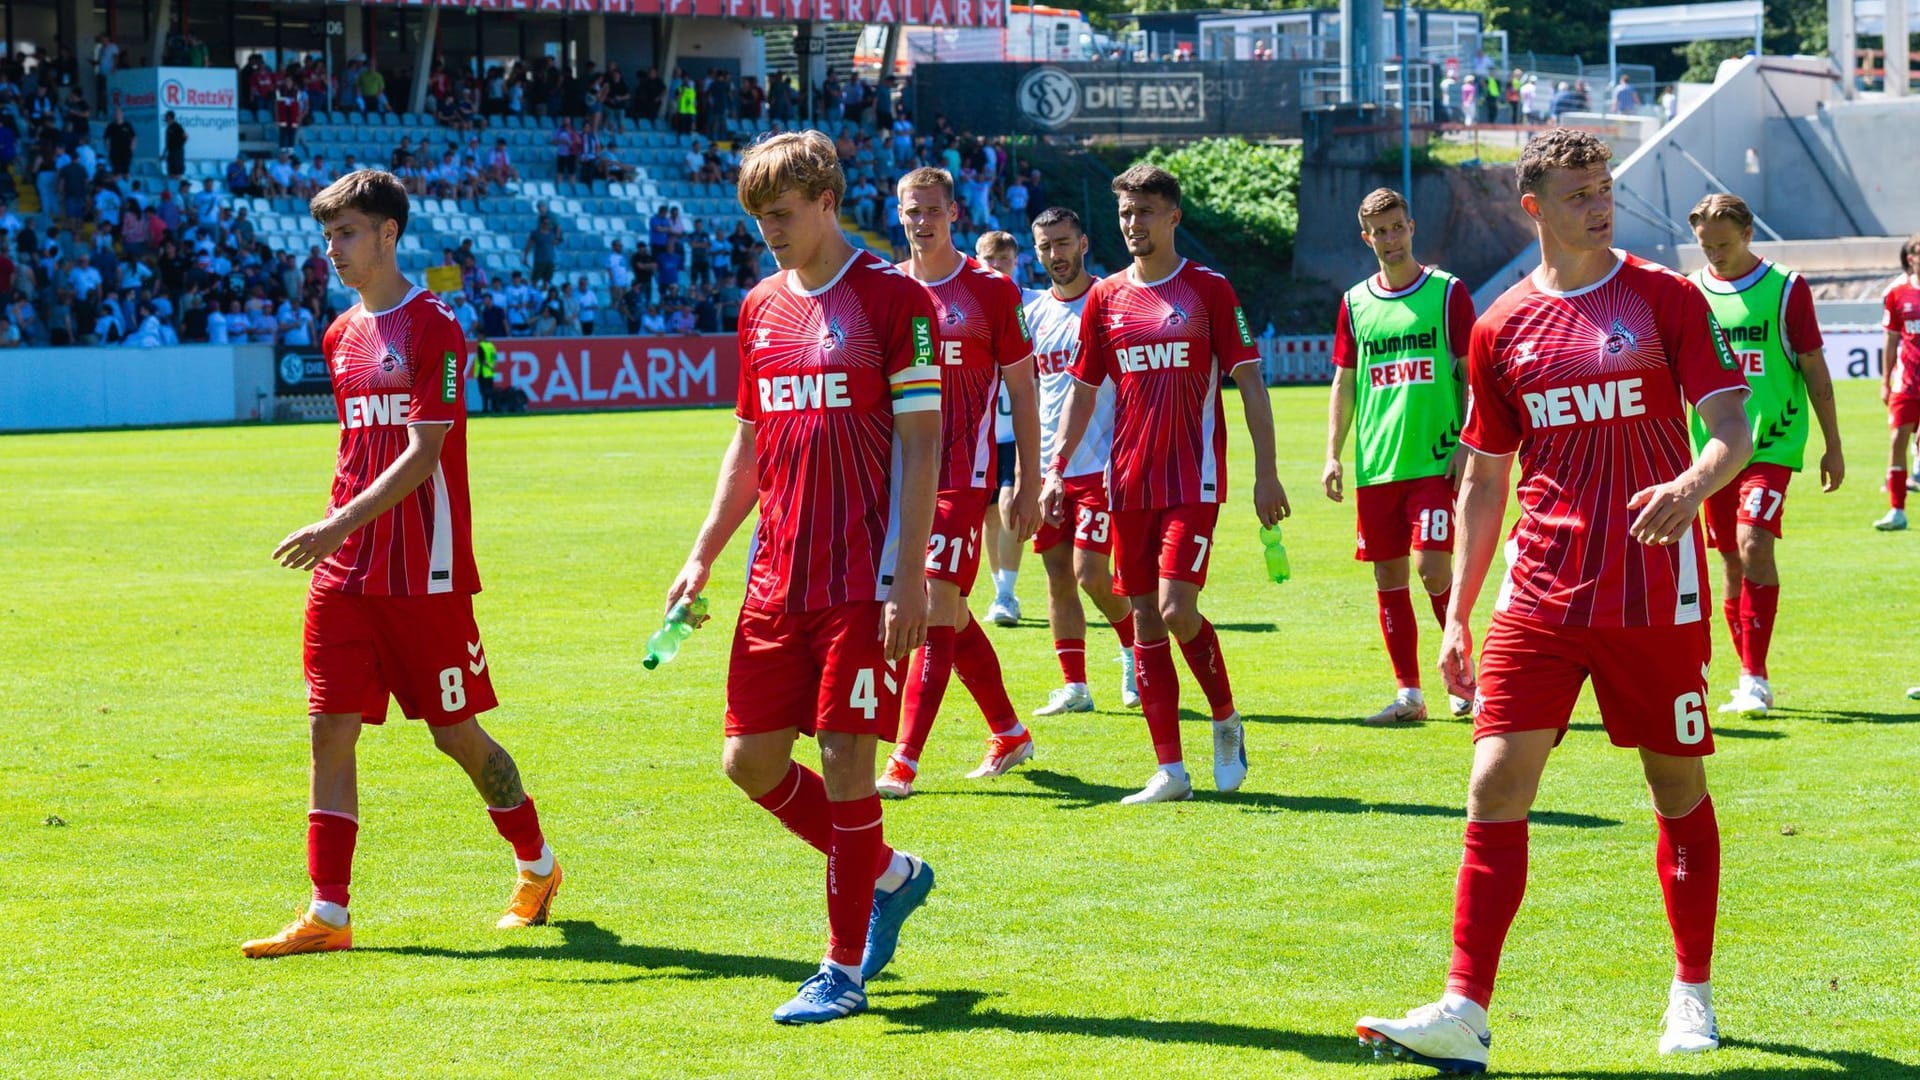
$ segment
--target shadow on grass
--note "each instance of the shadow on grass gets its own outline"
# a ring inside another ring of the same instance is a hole
[[[1216,631],[1231,631],[1257,633],[1277,631],[1278,627],[1275,622],[1216,622],[1212,624]]]
[[[1901,724],[1920,723],[1920,708],[1900,713],[1829,709],[1804,709],[1775,707],[1769,711],[1768,719],[1796,720],[1835,724],[1867,723],[1874,724]]]
[[[904,1029],[899,1035],[958,1031],[997,1030],[1023,1034],[1058,1034],[1097,1038],[1129,1038],[1161,1043],[1179,1043],[1291,1052],[1321,1062],[1359,1062],[1365,1056],[1352,1035],[1308,1033],[1213,1021],[1162,1020],[1046,1014],[1031,1015],[1006,1012],[990,1006],[991,994],[977,990],[941,989],[933,990],[904,990],[875,1001],[869,1011]],[[918,1001],[904,1005],[889,1004],[895,998]]]
[[[1712,724],[1712,733],[1715,739],[1781,740],[1789,737],[1786,732],[1776,730],[1748,728],[1735,728],[1723,726],[1719,721]],[[1570,730],[1589,732],[1604,732],[1604,726],[1597,722],[1584,721],[1569,723]]]
[[[627,943],[616,934],[586,920],[561,920],[550,924],[562,933],[561,943],[545,945],[508,945],[496,949],[470,950],[420,945],[355,949],[362,952],[469,960],[560,960],[618,964],[639,969],[644,973],[613,979],[578,979],[569,981],[617,983],[664,977],[694,980],[724,978],[768,978],[796,985],[818,971],[817,964],[771,957],[721,953]]]
[[[1362,814],[1391,814],[1403,816],[1464,818],[1464,807],[1392,802],[1369,802],[1355,798],[1242,791],[1230,795],[1196,789],[1195,799],[1229,804],[1257,812],[1276,813],[1280,812]],[[916,798],[956,795],[1049,799],[1064,809],[1083,809],[1117,803],[1124,796],[1133,794],[1136,788],[1090,782],[1071,775],[1047,769],[1027,768],[1010,775],[1027,780],[1033,787],[1025,789],[986,784],[960,792],[917,792]],[[1575,828],[1619,827],[1619,820],[1587,814],[1535,810],[1529,817],[1534,824]]]
[[[1500,1070],[1500,1076],[1543,1080],[1612,1080],[1709,1075],[1719,1080],[1777,1080],[1781,1077],[1808,1078],[1839,1076],[1871,1080],[1914,1077],[1916,1066],[1877,1055],[1849,1050],[1819,1050],[1796,1045],[1726,1038],[1722,1040],[1722,1049],[1744,1049],[1793,1059],[1776,1065],[1751,1065],[1717,1068],[1705,1073],[1696,1065],[1647,1068],[1639,1065],[1629,1070],[1609,1071],[1589,1069],[1526,1071]]]

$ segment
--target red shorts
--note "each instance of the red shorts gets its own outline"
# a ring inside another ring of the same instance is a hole
[[[473,612],[471,594],[455,593],[418,596],[373,596],[312,588],[306,606],[303,653],[310,714],[360,714],[364,722],[378,724],[386,718],[389,695],[397,699],[406,718],[425,719],[432,726],[451,726],[498,706]]]
[[[1113,593],[1120,596],[1151,595],[1157,592],[1158,579],[1183,580],[1204,588],[1219,509],[1218,503],[1198,503],[1146,510],[1110,511],[1113,530]]]
[[[1444,475],[1362,486],[1355,491],[1358,522],[1356,559],[1364,561],[1386,561],[1408,557],[1411,550],[1452,552],[1453,545],[1453,506],[1455,493],[1451,482]]]
[[[1920,425],[1920,395],[1895,395],[1888,400],[1889,424],[1890,428],[1897,429],[1903,427]]]
[[[1661,627],[1571,627],[1496,613],[1480,650],[1475,737],[1531,730],[1559,730],[1563,737],[1582,685],[1591,677],[1603,725],[1613,745],[1684,757],[1706,756],[1713,752],[1713,736],[1708,722],[1706,673],[1711,651],[1707,622]]]
[[[742,608],[736,628],[727,678],[725,732],[729,736],[767,733],[793,728],[809,735],[821,730],[896,738],[903,673],[886,661],[882,634],[884,603],[859,600],[815,611],[781,612]]]
[[[956,583],[964,597],[969,594],[979,569],[985,513],[998,493],[993,489],[970,489],[941,490],[938,494],[927,554],[926,578]]]
[[[1703,506],[1708,546],[1718,552],[1738,552],[1737,526],[1746,525],[1763,529],[1778,538],[1783,537],[1782,526],[1785,492],[1793,474],[1786,466],[1768,463],[1750,463],[1727,485],[1707,498]]]
[[[1058,525],[1043,523],[1033,539],[1033,550],[1037,553],[1043,552],[1069,538],[1069,530],[1073,546],[1077,549],[1110,554],[1113,546],[1112,519],[1107,502],[1104,475],[1099,472],[1064,479],[1063,521]]]

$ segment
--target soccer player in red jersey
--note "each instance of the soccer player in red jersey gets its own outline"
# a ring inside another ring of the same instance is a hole
[[[965,602],[979,569],[985,517],[996,493],[994,411],[1000,382],[1006,380],[1019,461],[1007,526],[1023,542],[1038,525],[1038,423],[1030,339],[1017,284],[954,248],[950,230],[959,213],[950,176],[943,168],[922,167],[905,174],[898,183],[899,218],[907,231],[911,255],[899,268],[925,284],[937,303],[942,389],[942,466],[927,559],[929,602],[927,641],[913,658],[906,677],[902,733],[877,787],[888,798],[908,798],[950,677],[956,672],[981,708],[990,729],[984,759],[968,778],[997,777],[1032,756],[1034,743],[1006,694],[998,656]]]
[[[512,757],[474,719],[497,704],[471,600],[481,587],[473,556],[466,464],[465,341],[454,317],[438,298],[407,281],[397,266],[396,251],[410,207],[404,187],[385,171],[360,170],[341,177],[310,200],[337,275],[361,299],[332,323],[322,340],[341,423],[337,466],[326,518],[289,534],[273,553],[283,566],[313,573],[305,614],[304,651],[312,750],[306,860],[314,891],[309,908],[279,934],[242,945],[248,958],[350,948],[349,878],[359,821],[355,745],[364,724],[383,723],[390,694],[408,718],[425,719],[439,748],[464,768],[484,800],[495,828],[513,847],[519,877],[500,928],[545,923],[562,878]]]
[[[1721,712],[1763,716],[1774,704],[1767,663],[1781,589],[1773,549],[1782,532],[1788,483],[1803,464],[1810,430],[1809,413],[1819,422],[1825,447],[1818,466],[1823,492],[1837,491],[1845,472],[1833,387],[1810,288],[1803,277],[1752,252],[1753,213],[1736,194],[1714,193],[1700,200],[1687,219],[1709,265],[1691,275],[1726,332],[1751,389],[1746,404],[1755,448],[1753,458],[1732,482],[1711,495],[1703,506],[1708,544],[1722,555],[1725,586],[1721,603],[1742,674]],[[1697,443],[1707,435],[1696,419],[1694,436]]]
[[[1212,708],[1215,784],[1220,791],[1238,790],[1247,773],[1243,731],[1214,627],[1197,610],[1226,486],[1223,375],[1240,388],[1255,459],[1254,506],[1262,525],[1276,524],[1291,512],[1275,466],[1272,414],[1256,348],[1234,290],[1221,274],[1179,257],[1173,242],[1182,215],[1179,182],[1164,169],[1143,164],[1127,169],[1112,182],[1131,266],[1092,285],[1081,314],[1081,344],[1072,366],[1074,386],[1044,485],[1045,518],[1056,525],[1064,520],[1065,471],[1095,411],[1097,389],[1110,377],[1115,384],[1114,425],[1107,485],[1114,532],[1114,590],[1133,605],[1138,688],[1159,767],[1143,790],[1121,801],[1133,804],[1187,799],[1193,791],[1183,763],[1178,714],[1179,689],[1168,638],[1177,639]]]
[[[925,561],[939,462],[941,384],[934,300],[923,286],[871,253],[855,251],[837,225],[845,184],[830,138],[810,131],[771,135],[746,150],[737,189],[781,269],[755,286],[743,304],[738,333],[741,360],[734,435],[724,457],[710,512],[667,598],[668,607],[703,590],[714,562],[757,503],[760,512],[727,676],[724,765],[729,780],[825,857],[830,942],[821,969],[773,1014],[778,1023],[819,1023],[865,1010],[865,983],[891,960],[903,920],[924,901],[934,882],[930,866],[885,844],[874,776],[877,741],[893,738],[899,715],[900,661],[922,643],[926,625]],[[792,760],[795,739],[804,732],[820,745],[820,774]]]
[[[1562,738],[1581,687],[1590,677],[1610,741],[1638,751],[1658,824],[1657,867],[1678,961],[1660,1043],[1662,1053],[1710,1050],[1719,1045],[1708,980],[1718,893],[1720,841],[1702,761],[1714,749],[1707,717],[1708,582],[1697,518],[1703,500],[1737,474],[1752,454],[1744,377],[1701,293],[1679,274],[1612,249],[1613,193],[1606,143],[1564,127],[1528,142],[1516,168],[1522,208],[1536,223],[1542,264],[1477,320],[1469,351],[1470,404],[1463,442],[1470,450],[1457,505],[1459,555],[1439,666],[1451,692],[1479,695],[1463,857],[1456,885],[1452,961],[1444,997],[1401,1018],[1361,1017],[1359,1035],[1378,1049],[1452,1071],[1484,1072],[1490,1038],[1486,1011],[1503,942],[1526,889],[1528,814],[1550,753]],[[1521,464],[1521,516],[1508,542],[1509,564],[1475,676],[1469,622],[1501,535],[1514,455]],[[1692,404],[1711,435],[1695,456],[1689,444],[1686,405]]]
[[[1893,433],[1886,487],[1891,509],[1873,525],[1883,531],[1904,530],[1907,526],[1905,511],[1907,488],[1907,448],[1920,422],[1920,234],[1913,235],[1901,247],[1901,276],[1883,293],[1883,326],[1885,333],[1880,394],[1889,411],[1889,423]]]

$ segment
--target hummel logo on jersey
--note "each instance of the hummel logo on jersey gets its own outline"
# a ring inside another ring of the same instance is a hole
[[[1522,396],[1534,428],[1562,427],[1644,415],[1647,411],[1642,398],[1643,378],[1635,377],[1549,389],[1543,392],[1526,392]]]
[[[756,331],[754,346],[756,348],[765,348],[770,344],[771,327],[761,326]]]
[[[406,392],[382,395],[349,396],[344,399],[341,422],[344,429],[351,430],[376,426],[405,426],[408,422],[410,396]]]
[[[1513,354],[1512,363],[1516,365],[1533,361],[1536,357],[1536,346],[1532,341],[1522,340],[1516,342],[1513,346]]]
[[[1110,315],[1110,329],[1119,329],[1123,326],[1124,320],[1124,313],[1117,311]]]
[[[479,642],[467,642],[467,650],[470,656],[477,658],[470,661],[468,665],[469,672],[474,675],[479,675],[486,669],[487,661]]]
[[[1116,359],[1123,373],[1136,373],[1167,369],[1183,369],[1189,367],[1187,356],[1189,349],[1189,341],[1176,341],[1120,348],[1115,350]]]
[[[762,412],[783,412],[830,408],[847,408],[853,404],[847,387],[848,375],[842,371],[815,374],[763,377],[758,380],[759,405]]]

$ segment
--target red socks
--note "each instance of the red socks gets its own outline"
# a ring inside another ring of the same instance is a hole
[[[861,963],[872,909],[874,888],[884,859],[891,855],[884,842],[881,801],[877,793],[855,801],[826,803],[831,817],[831,839],[827,849],[827,896],[830,932],[828,957],[832,962],[857,968]]]
[[[822,853],[829,852],[832,834],[832,820],[822,776],[794,761],[786,778],[771,791],[753,800],[779,820],[788,830]]]
[[[1904,510],[1906,502],[1907,489],[1906,484],[1907,477],[1905,469],[1895,468],[1890,468],[1887,473],[1886,488],[1892,509]]]
[[[545,842],[540,826],[533,799],[529,795],[518,805],[509,809],[487,808],[496,830],[513,846],[516,859],[526,862],[536,862],[542,858]]]
[[[1419,688],[1421,684],[1418,656],[1418,633],[1409,587],[1391,590],[1376,590],[1380,624],[1397,684],[1403,688]]]
[[[1065,682],[1069,684],[1083,684],[1087,683],[1086,664],[1086,644],[1084,639],[1055,639],[1055,651]]]
[[[1739,630],[1736,644],[1739,654],[1743,673],[1764,678],[1767,674],[1767,659],[1779,598],[1779,585],[1759,585],[1749,579],[1744,581],[1739,602]]]
[[[1451,598],[1451,587],[1438,594],[1428,593],[1431,606],[1438,623],[1444,627]]]
[[[969,620],[966,626],[955,634],[954,669],[981,709],[991,731],[997,735],[1006,734],[1020,727],[1018,715],[1006,692],[1001,667],[996,653],[977,620]]]
[[[1170,637],[1155,641],[1137,641],[1134,647],[1137,684],[1145,717],[1158,763],[1162,765],[1179,763],[1183,760],[1179,728],[1179,688],[1170,648]]]
[[[911,656],[904,693],[901,734],[894,753],[909,760],[918,761],[930,733],[953,671],[955,662],[955,631],[950,627],[934,626],[928,628],[925,644]]]
[[[1224,720],[1235,712],[1231,687],[1216,633],[1211,622],[1203,619],[1198,633],[1189,641],[1181,643],[1182,652],[1208,700],[1213,720]]]
[[[1742,600],[1741,595],[1745,588],[1744,581],[1741,590],[1723,598],[1722,609],[1732,643],[1735,657],[1740,660],[1744,674],[1746,649],[1744,641],[1745,635],[1745,628],[1741,613]]]
[[[1717,906],[1721,849],[1718,826],[1710,796],[1706,796],[1688,813],[1675,819],[1656,815],[1658,826],[1657,867],[1669,922],[1674,935],[1678,981],[1699,984],[1709,980]]]
[[[1118,638],[1121,647],[1128,650],[1132,649],[1135,643],[1133,618],[1130,613],[1119,621],[1109,623]]]
[[[1452,960],[1446,990],[1466,996],[1484,1008],[1490,1001],[1504,940],[1521,904],[1525,889],[1528,857],[1528,824],[1525,819],[1499,822],[1469,821],[1466,826],[1463,859],[1456,883]]]
[[[307,863],[315,901],[333,903],[344,907],[348,905],[351,867],[358,828],[357,819],[341,813],[322,810],[310,810],[308,817],[307,846]]]

